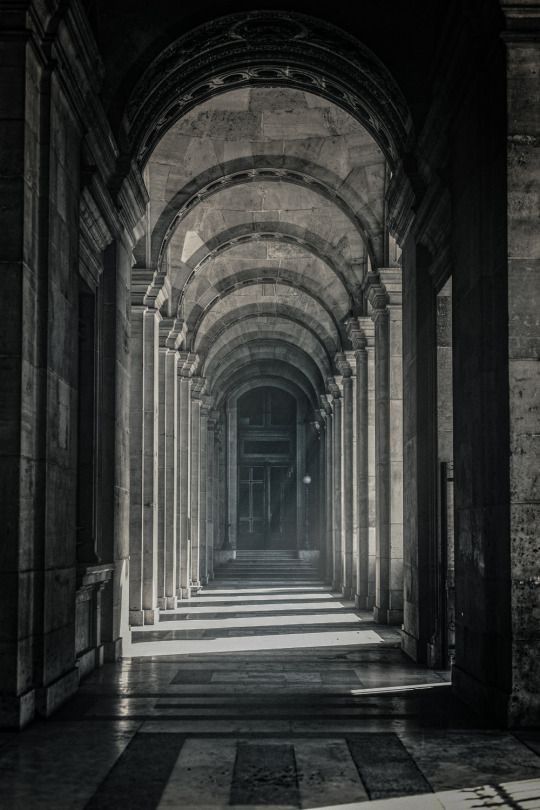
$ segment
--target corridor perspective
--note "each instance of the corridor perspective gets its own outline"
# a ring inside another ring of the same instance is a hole
[[[0,808],[352,808],[362,803],[391,808],[540,808],[540,509],[539,505],[540,181],[538,90],[540,0],[367,0],[315,10],[307,0],[179,3],[165,0],[0,0],[0,501]]]
[[[540,807],[540,731],[524,730],[518,733],[477,729],[478,718],[453,697],[448,672],[419,667],[401,652],[397,628],[374,623],[372,612],[356,610],[354,604],[320,584],[310,572],[286,555],[257,553],[225,567],[211,585],[189,601],[160,612],[160,622],[133,631],[131,648],[121,664],[106,664],[83,682],[77,696],[63,706],[47,724],[35,724],[22,736],[0,734],[1,807],[102,809],[128,806],[137,810],[160,808],[328,808],[349,810],[367,802],[374,808],[421,810],[453,810],[501,807],[532,809]],[[261,565],[262,577],[252,576],[253,563]],[[281,568],[285,562],[291,575],[284,582]]]

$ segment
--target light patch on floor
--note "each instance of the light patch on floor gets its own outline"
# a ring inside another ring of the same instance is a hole
[[[137,657],[168,655],[183,655],[243,652],[253,652],[263,650],[275,650],[359,646],[384,643],[382,637],[371,629],[360,631],[326,632],[303,634],[292,633],[263,636],[234,637],[203,640],[194,640],[143,642],[129,645],[125,655]]]

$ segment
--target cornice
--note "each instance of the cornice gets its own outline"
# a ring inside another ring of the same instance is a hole
[[[178,351],[178,375],[184,378],[191,378],[199,366],[199,356],[194,353],[183,351]]]
[[[352,375],[352,369],[347,358],[346,354],[344,352],[336,353],[334,360],[336,367],[344,379],[345,378],[350,378]]]

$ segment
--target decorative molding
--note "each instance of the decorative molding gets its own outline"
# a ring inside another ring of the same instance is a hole
[[[343,378],[350,378],[352,375],[352,369],[348,361],[346,354],[342,352],[336,354],[334,359],[336,367],[340,373]]]
[[[178,375],[184,378],[191,378],[195,373],[200,364],[200,359],[198,355],[194,353],[183,351],[178,351]]]
[[[330,377],[327,380],[327,389],[329,393],[333,400],[340,399],[342,395],[340,387],[334,378]]]
[[[396,81],[374,54],[348,33],[319,19],[290,12],[257,11],[221,17],[190,31],[163,50],[144,73],[132,93],[126,108],[127,138],[133,154],[142,165],[166,130],[190,109],[220,92],[248,85],[289,86],[315,93],[331,100],[359,120],[374,137],[390,162],[394,164],[411,139],[412,121],[405,101]]]

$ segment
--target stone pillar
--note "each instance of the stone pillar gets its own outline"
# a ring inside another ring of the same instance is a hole
[[[157,547],[157,562],[156,581],[157,603],[160,609],[166,609],[165,586],[165,500],[166,496],[165,489],[165,449],[166,445],[165,430],[165,361],[167,349],[165,345],[166,336],[168,331],[167,322],[162,320],[160,324],[158,364],[159,392],[159,398],[158,419],[159,423],[158,436],[158,486],[159,496],[158,500]]]
[[[217,415],[215,411],[211,411],[208,417],[207,424],[208,435],[207,462],[207,503],[206,526],[207,564],[207,574],[208,580],[214,579],[214,556],[215,528],[214,524],[217,517],[217,479],[216,475],[217,465],[217,449],[215,432]]]
[[[133,345],[131,371],[131,387],[132,403],[130,436],[131,448],[131,509],[130,542],[130,625],[154,624],[157,618],[157,598],[158,458],[158,417],[159,395],[158,387],[159,311],[148,307],[134,306],[132,310],[132,335]]]
[[[356,375],[356,429],[357,443],[356,447],[358,535],[357,576],[356,580],[357,588],[355,596],[356,605],[359,609],[366,610],[371,608],[369,597],[369,500],[368,457],[369,435],[368,390],[368,360],[366,335],[360,326],[357,319],[352,319],[347,325],[349,336],[355,353]]]
[[[217,510],[214,522],[215,535],[214,536],[214,558],[219,560],[218,554],[222,547],[225,540],[226,532],[226,524],[228,517],[226,497],[226,486],[227,468],[225,456],[224,445],[225,426],[221,417],[216,426],[216,508]]]
[[[353,482],[354,476],[353,453],[354,446],[353,423],[353,384],[352,369],[343,353],[336,355],[335,362],[342,376],[343,403],[342,408],[342,550],[342,585],[343,593],[346,599],[353,599],[355,595],[353,561]]]
[[[200,440],[199,463],[199,579],[202,585],[206,585],[208,581],[207,520],[207,505],[208,483],[207,473],[208,455],[208,418],[210,402],[208,397],[205,396],[201,398],[200,416]]]
[[[178,489],[178,514],[177,518],[178,526],[177,562],[178,568],[178,586],[177,597],[185,599],[189,598],[191,593],[191,550],[189,524],[190,513],[191,471],[191,383],[190,379],[197,362],[196,355],[185,352],[178,352],[178,426],[177,465]]]
[[[200,569],[200,479],[201,457],[201,398],[204,382],[203,378],[198,377],[191,380],[191,443],[190,456],[191,462],[190,533],[191,559],[191,587],[193,591],[201,588]]]
[[[332,555],[333,559],[332,574],[332,588],[337,591],[341,591],[342,583],[342,481],[341,475],[342,471],[342,447],[341,443],[342,431],[342,408],[341,393],[338,385],[332,379],[329,384],[330,393],[333,399],[332,479],[333,485],[333,532]]]
[[[226,440],[227,456],[227,499],[228,507],[226,533],[226,543],[232,550],[236,550],[237,540],[237,525],[238,521],[237,510],[237,503],[238,499],[237,484],[238,471],[237,460],[237,406],[229,401],[227,405],[227,436]]]
[[[164,438],[165,442],[164,457],[165,472],[164,481],[164,497],[160,501],[163,505],[164,515],[164,608],[169,609],[176,607],[176,603],[178,588],[178,566],[177,562],[178,542],[177,536],[178,528],[177,518],[178,514],[178,470],[177,466],[178,458],[177,436],[178,422],[178,353],[173,349],[167,347],[164,362],[165,379],[164,394],[165,406],[164,421]]]
[[[383,269],[378,272],[369,273],[366,282],[366,289],[372,310],[375,327],[375,389],[376,411],[376,491],[377,513],[377,556],[375,618],[381,623],[401,624],[403,620],[403,451],[402,386],[402,354],[401,271],[397,269]]]
[[[510,562],[512,621],[512,683],[508,714],[510,724],[531,725],[540,723],[540,665],[538,655],[538,640],[540,636],[540,491],[538,471],[540,448],[539,394],[540,386],[540,252],[538,238],[538,202],[540,195],[540,122],[538,114],[538,89],[540,1],[522,4],[501,0],[508,28],[505,34],[507,79],[507,187],[508,347],[508,374],[510,445],[509,453],[510,523]]]
[[[326,459],[325,478],[326,522],[324,542],[325,550],[325,567],[324,571],[325,581],[330,584],[333,582],[333,533],[334,517],[333,510],[334,504],[333,481],[333,412],[331,396],[323,395],[321,401],[326,420],[326,431],[325,436],[326,446],[325,461]]]

